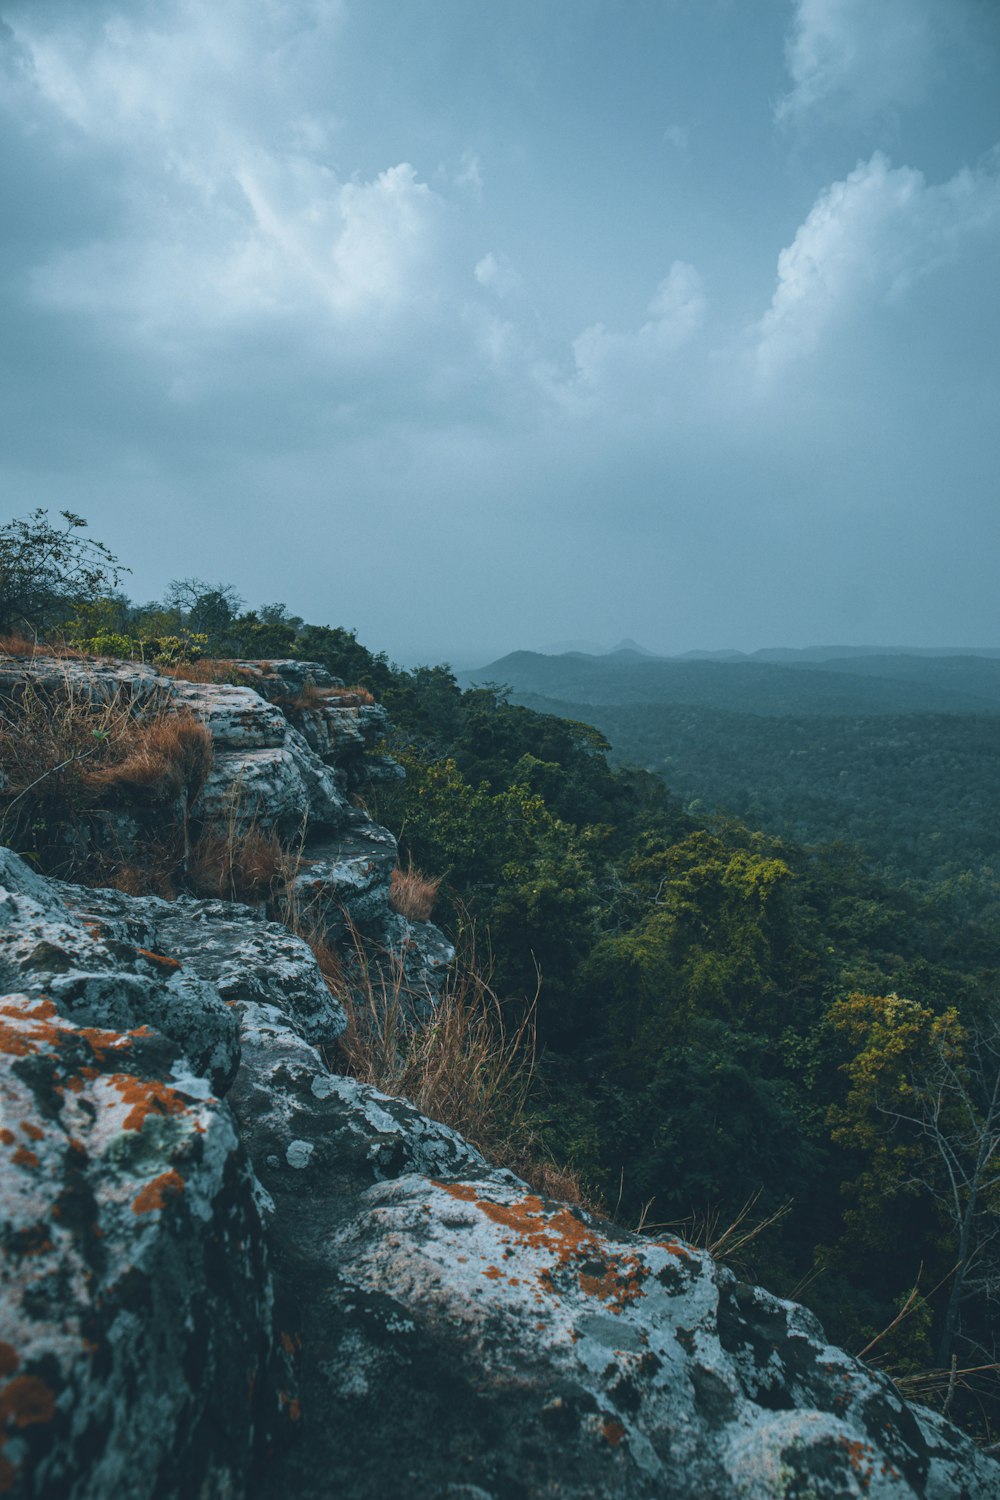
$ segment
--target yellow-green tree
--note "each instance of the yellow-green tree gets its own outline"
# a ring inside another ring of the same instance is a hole
[[[848,1216],[857,1239],[883,1251],[891,1247],[906,1216],[899,1213],[905,1199],[921,1199],[931,1210],[931,1223],[946,1261],[948,1293],[941,1315],[936,1357],[942,1366],[949,1365],[959,1340],[979,1346],[991,1360],[995,1352],[988,1340],[986,1310],[1000,1299],[1000,1020],[995,1016],[969,1027],[952,1008],[940,1014],[902,997],[855,994],[832,1007],[831,1025],[849,1040],[854,1055],[844,1068],[850,1084],[846,1100],[831,1111],[834,1140],[858,1149],[866,1163],[854,1187],[856,1202]],[[974,1315],[963,1324],[963,1310],[971,1303]]]

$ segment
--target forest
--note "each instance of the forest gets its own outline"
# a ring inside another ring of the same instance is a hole
[[[620,1222],[656,1234],[666,1225],[699,1241],[744,1274],[815,1309],[832,1340],[886,1368],[912,1398],[934,1402],[989,1444],[1000,1428],[996,1311],[1000,1292],[1000,1068],[998,848],[990,820],[998,767],[989,701],[996,666],[983,662],[983,688],[898,679],[883,714],[868,714],[883,687],[877,676],[787,668],[771,713],[711,703],[704,685],[695,704],[559,701],[516,702],[505,685],[462,686],[447,666],[398,667],[343,626],[308,624],[279,603],[247,610],[231,585],[179,579],[163,600],[138,605],[120,591],[122,571],[72,514],[59,527],[40,512],[0,530],[0,619],[9,651],[55,636],[72,650],[162,663],[215,662],[225,672],[247,658],[296,657],[317,662],[385,704],[395,728],[387,748],[408,773],[365,792],[371,812],[400,838],[401,863],[442,881],[434,918],[460,945],[474,933],[507,1015],[530,1024],[535,1056],[525,1111],[539,1142],[583,1181],[589,1201]],[[46,852],[25,820],[16,822],[19,851],[42,864]],[[788,711],[795,693],[826,705],[813,714]],[[697,662],[692,682],[720,681]]]

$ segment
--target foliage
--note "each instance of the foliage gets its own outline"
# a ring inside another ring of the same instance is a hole
[[[126,570],[104,544],[82,534],[88,525],[83,518],[67,510],[60,512],[64,525],[52,522],[46,509],[38,508],[26,517],[15,519],[0,528],[0,635],[20,628],[38,636],[60,627],[76,609],[114,590]]]
[[[194,830],[186,868],[197,889],[264,902],[308,935],[329,982],[355,1009],[347,1044],[352,1066],[390,1091],[404,1091],[511,1164],[562,1190],[553,1160],[568,1161],[627,1224],[746,1222],[746,1204],[771,1228],[741,1245],[742,1270],[818,1309],[835,1341],[866,1351],[921,1395],[936,1397],[976,1430],[988,1430],[1000,1411],[967,1374],[940,1375],[950,1356],[996,1362],[992,1331],[1000,1265],[994,1246],[1000,1046],[990,1018],[1000,966],[1000,845],[991,812],[999,790],[993,716],[879,711],[947,702],[944,670],[913,666],[888,690],[876,671],[750,670],[711,663],[600,666],[603,706],[547,701],[535,712],[495,683],[464,690],[446,665],[400,669],[345,628],[304,623],[279,604],[247,610],[232,586],[182,579],[160,603],[136,606],[107,589],[74,605],[76,639],[92,648],[113,634],[176,659],[162,670],[204,681],[246,681],[238,659],[277,655],[316,661],[385,705],[396,727],[390,748],[408,777],[364,788],[370,811],[398,835],[402,863],[393,900],[422,921],[430,911],[460,945],[477,931],[491,962],[465,971],[434,1029],[417,1027],[400,970],[343,961],[304,915],[280,904],[294,854],[248,829]],[[3,794],[22,846],[44,864],[73,844],[52,805],[29,819],[25,769],[37,754],[46,796],[67,797],[89,831],[108,813],[140,818],[153,804],[156,784],[112,769],[130,758],[93,742],[106,728],[76,708],[72,732],[20,758]],[[959,666],[954,706],[1000,703],[1000,664]],[[687,702],[641,703],[642,684],[655,680],[693,695]],[[596,681],[592,668],[571,659],[559,667],[569,682]],[[160,866],[176,871],[186,846],[179,829]],[[39,743],[41,705],[25,705]],[[687,806],[649,768],[669,774]],[[613,763],[636,754],[647,770]]]
[[[67,878],[91,878],[113,883],[122,819],[131,831],[146,823],[151,861],[151,884],[169,886],[182,861],[186,839],[187,804],[196,796],[212,764],[211,738],[201,724],[155,700],[139,703],[122,689],[106,697],[69,683],[50,693],[28,683],[0,699],[0,838],[47,873]]]

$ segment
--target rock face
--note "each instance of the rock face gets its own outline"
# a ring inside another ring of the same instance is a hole
[[[273,1324],[264,1239],[251,1171],[230,1111],[214,1093],[232,1079],[240,1055],[236,1020],[214,988],[169,959],[135,944],[133,934],[111,922],[86,924],[16,858],[4,850],[0,867],[0,963],[6,995],[0,1005],[0,1131],[3,1313],[0,1322],[0,1492],[35,1496],[197,1494],[222,1497],[243,1490],[262,1418],[257,1379],[269,1363]]]
[[[3,1309],[0,1331],[0,1493],[50,1500],[326,1496],[527,1500],[531,1497],[918,1497],[1000,1497],[1000,1468],[936,1416],[903,1403],[890,1382],[827,1344],[812,1315],[739,1281],[679,1239],[652,1243],[538,1195],[412,1106],[331,1071],[323,1051],[345,1024],[304,943],[242,906],[187,900],[170,903],[42,881],[7,851],[0,858],[2,1049],[0,1053]]]
[[[550,1500],[673,1497],[821,1500],[1000,1497],[1000,1467],[932,1413],[904,1404],[890,1382],[829,1345],[811,1314],[736,1279],[680,1240],[648,1241],[534,1193],[445,1126],[331,1068],[346,1018],[305,943],[252,908],[216,900],[138,898],[44,880],[0,849],[0,1493],[24,1500],[320,1500],[340,1495],[356,1500]],[[113,663],[74,683],[75,690],[148,702],[164,694],[210,727],[216,758],[201,810],[287,829],[305,815],[309,832],[293,895],[334,942],[348,925],[399,959],[430,1010],[453,951],[437,930],[393,913],[387,898],[396,842],[349,802],[385,729],[384,717],[310,663],[240,663],[240,686],[185,684]],[[78,669],[63,662],[30,666],[40,686]],[[2,665],[0,689],[15,692],[29,670]]]

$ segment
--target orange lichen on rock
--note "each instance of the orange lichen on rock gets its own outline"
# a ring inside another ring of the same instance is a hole
[[[58,1025],[52,1025],[52,1018],[58,1016],[54,1002],[43,996],[29,1007],[10,1002],[0,1006],[0,1052],[15,1056],[25,1056],[39,1051],[45,1046],[57,1046],[65,1034]]]
[[[7,1145],[14,1145],[16,1138],[14,1133],[6,1127],[0,1127],[0,1144]]]
[[[23,1375],[10,1380],[0,1391],[0,1425],[7,1425],[12,1422],[20,1428],[51,1421],[55,1412],[54,1393],[48,1385],[37,1376]]]
[[[617,1448],[627,1433],[624,1425],[618,1418],[605,1418],[602,1425],[602,1431],[605,1441],[613,1448]]]
[[[155,964],[171,971],[179,970],[182,966],[179,960],[152,951],[138,946],[135,951],[142,957]]]
[[[189,1107],[184,1099],[173,1089],[155,1080],[143,1080],[128,1074],[111,1074],[108,1080],[118,1091],[121,1102],[131,1106],[123,1122],[123,1130],[140,1130],[149,1115],[167,1116],[185,1113]],[[113,1100],[108,1107],[113,1107]]]
[[[0,1378],[5,1378],[13,1374],[20,1364],[20,1359],[14,1347],[5,1341],[0,1341]]]
[[[681,1259],[690,1260],[693,1258],[690,1250],[682,1243],[675,1239],[667,1239],[653,1242],[656,1246]]]
[[[15,1164],[20,1166],[34,1169],[39,1166],[39,1159],[36,1153],[30,1150],[22,1144],[18,1146],[13,1155],[12,1159]]]
[[[840,1443],[847,1454],[852,1468],[857,1475],[859,1483],[863,1489],[868,1489],[875,1470],[873,1450],[868,1444],[860,1440],[854,1440],[843,1438]]]
[[[30,1121],[22,1121],[20,1127],[22,1132],[28,1136],[30,1140],[39,1141],[44,1138],[44,1131],[37,1125]]]
[[[181,1194],[184,1190],[184,1180],[174,1168],[154,1179],[143,1188],[132,1204],[133,1212],[138,1215],[164,1208],[167,1196]]]
[[[578,1274],[582,1292],[607,1302],[615,1312],[623,1312],[627,1306],[644,1295],[643,1284],[649,1274],[649,1270],[634,1254],[623,1254],[600,1275],[590,1274],[582,1270]]]
[[[543,1268],[538,1277],[542,1289],[551,1295],[557,1292],[554,1273],[575,1263],[584,1262],[577,1273],[582,1292],[608,1302],[613,1311],[622,1312],[629,1303],[644,1295],[642,1284],[650,1273],[635,1254],[625,1253],[606,1264],[607,1256],[601,1240],[571,1209],[564,1207],[547,1207],[544,1200],[532,1193],[514,1204],[501,1204],[479,1196],[475,1185],[435,1181],[434,1185],[458,1200],[472,1203],[491,1221],[510,1231],[523,1245],[554,1255],[556,1266]],[[505,1274],[490,1266],[482,1273],[492,1281]],[[599,1275],[586,1268],[595,1261],[603,1267]]]

